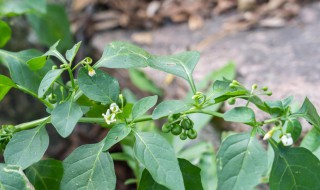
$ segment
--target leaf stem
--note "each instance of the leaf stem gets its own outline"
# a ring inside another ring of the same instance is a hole
[[[49,123],[51,119],[51,116],[47,116],[49,117],[46,117],[36,120],[20,124],[15,126],[15,131],[20,131],[24,130],[31,129],[41,124],[45,123]]]
[[[71,69],[68,65],[67,69],[69,74],[73,89],[75,89],[75,84],[73,74]]]
[[[17,84],[17,88],[22,91],[34,97],[44,104],[49,108],[53,108],[53,105],[47,101],[38,97],[38,95],[22,86],[18,85]]]

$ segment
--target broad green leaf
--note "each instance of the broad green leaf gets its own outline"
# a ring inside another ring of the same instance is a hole
[[[297,119],[289,119],[285,122],[284,126],[287,133],[290,133],[295,143],[299,138],[301,134],[302,128],[302,127],[300,123]]]
[[[81,45],[81,41],[79,42],[72,47],[72,49],[67,50],[66,53],[66,57],[69,62],[70,62],[71,64],[74,59]]]
[[[149,66],[156,69],[178,76],[186,80],[190,83],[193,83],[192,73],[194,69],[196,64],[197,64],[200,57],[200,53],[196,51],[189,51],[187,52],[183,52],[178,54],[167,56],[155,56],[151,58],[153,59],[149,62]]]
[[[184,189],[183,178],[179,166],[178,161],[176,157],[173,149],[171,146],[163,137],[156,133],[146,132],[135,132],[136,140],[134,146],[134,152],[137,159],[150,173],[153,179],[158,183],[165,186],[170,189]]]
[[[164,186],[159,184],[153,179],[151,175],[148,171],[147,169],[144,169],[141,176],[140,182],[138,188],[138,190],[151,190],[149,189],[156,190],[170,190]]]
[[[32,165],[25,170],[25,174],[34,187],[38,190],[56,190],[60,189],[60,184],[62,177],[63,173],[63,169],[62,162],[57,160],[49,159],[45,160],[42,160]]]
[[[145,67],[149,65],[149,60],[151,56],[150,54],[141,48],[129,43],[125,42],[116,41],[107,45],[104,50],[103,54],[101,58],[95,65],[96,68],[102,67],[113,68],[130,68]]]
[[[274,117],[278,117],[282,115],[287,110],[293,99],[293,96],[290,96],[281,101],[265,101],[264,103],[267,109],[267,111],[270,115]]]
[[[0,75],[0,101],[2,100],[7,93],[12,87],[16,87],[16,85],[10,78],[3,75]]]
[[[43,156],[49,145],[49,137],[45,128],[44,124],[34,129],[20,131],[15,133],[12,138],[9,142],[5,149],[4,154],[5,162],[8,164],[21,166],[23,170],[28,167],[34,163],[39,161]]]
[[[218,80],[213,83],[213,91],[214,95],[212,97],[216,103],[222,102],[232,97],[247,95],[249,95],[249,93],[245,88],[241,87],[230,87],[231,81],[227,80]]]
[[[297,112],[292,114],[293,117],[302,117],[312,124],[315,127],[320,131],[320,118],[315,107],[314,106],[307,97],[305,99],[302,106],[301,107]]]
[[[29,182],[22,169],[18,166],[11,165],[7,165],[0,163],[0,189],[3,190],[34,190],[34,188],[30,182]]]
[[[300,146],[305,148],[309,150],[316,156],[320,159],[320,133],[316,128],[312,128],[303,139]]]
[[[307,189],[309,190],[314,189],[318,189],[320,186],[320,163],[319,159],[315,156],[308,150],[304,148],[300,147],[294,147],[296,148],[291,148],[284,150],[276,151],[275,157],[270,176],[270,190],[298,189]]]
[[[31,50],[27,50],[15,53],[13,52],[9,52],[4,50],[0,50],[0,57],[3,61],[5,65],[9,68],[11,79],[17,84],[37,94],[39,85],[43,77],[47,72],[47,71],[51,69],[52,64],[48,64],[44,67],[36,72],[30,70],[30,69],[26,63],[29,60],[34,57],[41,55],[41,53],[37,51]]]
[[[60,76],[64,70],[65,69],[54,69],[56,70],[51,70],[45,75],[40,84],[38,91],[38,95],[41,99],[42,98],[52,85]]]
[[[166,100],[168,101],[164,101],[157,105],[152,114],[152,119],[156,120],[157,119],[167,116],[171,114],[179,113],[185,111],[186,111],[192,107],[192,105],[189,105],[184,102],[185,101],[177,100]]]
[[[244,123],[254,123],[255,121],[255,115],[252,109],[247,107],[235,107],[225,113],[224,113],[223,117],[225,121],[237,122]]]
[[[227,137],[223,142],[220,148],[217,156],[218,182],[218,190],[244,190],[251,189],[257,185],[264,172],[266,169],[268,161],[266,152],[256,138],[250,136],[250,133],[242,133]]]
[[[71,134],[78,121],[82,116],[83,114],[80,106],[74,102],[73,103],[72,98],[67,101],[61,104],[59,104],[53,109],[51,119],[53,125],[61,136],[65,138]]]
[[[217,177],[217,173],[216,156],[213,147],[210,143],[205,143],[209,145],[209,149],[205,153],[201,154],[200,159],[199,166],[201,170],[201,177],[202,185],[205,190],[216,190],[217,186],[217,181],[218,181]]]
[[[143,115],[151,108],[157,103],[158,96],[156,94],[155,96],[151,96],[140,99],[139,101],[135,103],[132,109],[132,118],[133,120],[142,116]]]
[[[129,69],[129,75],[132,83],[141,90],[147,92],[149,92],[153,94],[158,94],[156,95],[162,96],[163,94],[163,90],[158,87],[151,79],[149,79],[143,71],[136,69]]]
[[[47,9],[46,13],[42,14],[28,14],[27,16],[28,20],[36,34],[41,44],[45,45],[49,47],[57,41],[62,39],[60,46],[63,51],[73,45],[73,41],[72,36],[70,30],[70,26],[68,18],[65,9],[62,5],[52,4],[48,4],[46,8]]]
[[[84,145],[79,147],[70,154],[63,162],[64,173],[62,178],[61,185],[61,190],[74,190],[78,189],[97,190],[114,190],[116,186],[116,179],[113,162],[111,157],[108,152],[103,152],[103,143],[99,143],[97,144],[90,144]]]
[[[195,190],[195,189],[199,190],[203,190],[202,184],[201,181],[201,176],[200,174],[201,170],[196,166],[195,166],[192,164],[187,160],[179,158],[179,160],[178,158],[180,168],[182,173],[185,187],[186,190]]]
[[[45,65],[48,58],[48,56],[38,56],[40,57],[36,57],[31,59],[26,62],[26,63],[29,67],[32,70],[36,70],[40,69]]]
[[[11,29],[7,23],[1,20],[0,21],[0,47],[1,47],[5,46],[7,42],[11,39]]]
[[[104,72],[98,69],[95,71],[96,73],[93,77],[89,76],[88,73],[87,69],[83,68],[82,67],[79,71],[78,76],[78,83],[81,90],[87,97],[95,101],[101,102],[103,103],[110,104],[117,101],[120,91],[120,89],[118,81]]]
[[[123,123],[119,123],[121,124],[117,124],[110,129],[107,135],[104,140],[104,144],[103,151],[106,151],[114,145],[119,142],[127,136],[128,136],[131,131],[131,127],[127,126]]]
[[[46,11],[46,0],[23,0],[25,1],[17,0],[1,0],[0,3],[0,15],[8,16],[19,15],[21,14],[33,12],[38,13],[45,13]]]

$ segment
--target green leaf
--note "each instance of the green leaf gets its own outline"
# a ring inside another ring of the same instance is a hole
[[[69,62],[70,62],[71,64],[74,59],[81,45],[81,41],[79,42],[73,46],[73,48],[66,51],[66,57]]]
[[[117,101],[120,91],[120,89],[118,81],[104,72],[100,70],[96,69],[96,74],[92,77],[88,75],[88,73],[87,69],[83,68],[82,67],[79,71],[78,76],[78,83],[81,90],[87,97],[95,101],[101,102],[103,103],[110,104]]]
[[[9,1],[5,0],[1,0],[3,1],[0,1],[0,15],[9,16],[17,15],[27,13],[33,12],[38,13],[45,13],[46,11],[46,0],[23,0],[25,1],[17,0],[11,0]]]
[[[9,165],[7,165],[0,163],[0,189],[3,190],[34,190],[33,186],[30,183],[27,178],[24,174],[22,170],[19,166]]]
[[[116,179],[113,162],[111,157],[108,152],[103,152],[103,143],[96,144],[92,144],[84,145],[79,147],[70,154],[63,162],[64,173],[62,178],[61,185],[61,190],[85,189],[104,190],[114,190],[116,186]]]
[[[192,74],[196,64],[197,64],[200,57],[200,53],[196,51],[189,51],[187,52],[183,52],[178,54],[167,56],[156,56],[152,57],[152,59],[149,64],[150,67],[178,76],[186,80],[192,85],[193,81]]]
[[[9,142],[4,152],[4,157],[7,164],[15,165],[19,165],[24,169],[28,167],[41,159],[47,149],[49,145],[49,137],[46,130],[44,125],[39,126],[39,127],[14,133],[13,137]]]
[[[302,127],[300,123],[297,119],[289,119],[285,122],[284,126],[286,130],[287,133],[290,133],[295,143],[299,138],[301,134],[302,128]]]
[[[218,190],[222,190],[226,189],[230,190],[247,189],[251,189],[257,185],[265,170],[268,162],[266,152],[255,137],[251,137],[249,133],[242,133],[227,137],[223,142],[220,148],[217,156],[218,180]]]
[[[16,87],[16,84],[9,78],[3,75],[0,75],[0,101],[2,100],[7,93],[12,87]]]
[[[308,150],[304,148],[298,147],[290,148],[285,150],[275,151],[275,157],[270,176],[270,190],[296,189],[317,189],[320,185],[320,163],[319,159],[315,156]]]
[[[141,48],[129,43],[125,42],[116,41],[107,45],[105,49],[101,58],[95,65],[96,68],[102,67],[113,68],[130,68],[145,67],[149,65],[149,60],[151,56],[148,52]]]
[[[134,152],[137,159],[150,173],[153,179],[158,183],[165,186],[170,189],[184,189],[183,178],[179,166],[178,161],[176,157],[173,149],[171,146],[163,137],[156,133],[144,132],[135,132],[136,141],[134,147]]]
[[[168,101],[164,101],[157,105],[152,114],[152,119],[155,120],[166,116],[172,114],[183,112],[189,110],[192,106],[187,104],[183,101],[179,100],[166,100]]]
[[[36,70],[40,69],[45,65],[48,58],[48,56],[41,56],[33,58],[29,60],[28,60],[26,64],[28,65],[31,70]]]
[[[200,159],[199,166],[201,170],[201,177],[202,185],[205,190],[216,190],[217,188],[217,175],[216,156],[213,147],[210,143],[206,143],[208,144],[210,148],[204,153],[200,156]]]
[[[223,117],[225,121],[237,122],[244,123],[254,123],[255,121],[255,115],[252,109],[247,107],[236,107],[230,110],[225,113],[224,113]]]
[[[305,99],[302,106],[301,107],[297,112],[292,114],[291,116],[296,117],[302,117],[312,124],[313,125],[320,131],[320,118],[315,107],[314,106],[307,97]]]
[[[300,146],[305,148],[309,150],[316,156],[320,159],[320,133],[316,128],[312,128],[303,139]]]
[[[45,45],[49,47],[57,41],[62,39],[60,46],[63,51],[73,45],[73,41],[72,36],[70,30],[70,26],[68,18],[64,6],[55,4],[50,4],[46,6],[47,10],[45,14],[28,14],[27,16],[28,20],[36,34],[41,44]]]
[[[117,124],[110,129],[107,135],[104,140],[103,140],[105,144],[104,143],[103,151],[106,151],[114,145],[119,142],[127,136],[128,136],[131,131],[131,127],[126,126],[124,123],[121,123]]]
[[[38,95],[41,99],[53,84],[60,76],[64,70],[65,69],[54,69],[56,70],[51,70],[45,75],[40,84],[38,91]]]
[[[164,186],[159,184],[153,179],[151,175],[148,171],[149,170],[144,169],[141,176],[140,183],[139,182],[138,190],[151,190],[149,189],[156,190],[170,190]]]
[[[36,190],[37,189],[45,190],[56,189],[60,189],[60,182],[62,178],[63,173],[63,169],[62,162],[57,160],[49,159],[45,160],[42,160],[32,165],[25,170],[25,173],[30,182],[31,183],[32,183]]]
[[[53,125],[61,136],[65,138],[71,134],[76,124],[83,114],[79,105],[72,101],[72,98],[67,101],[61,104],[58,104],[54,109],[51,114],[52,114],[51,118],[52,122]]]
[[[132,118],[133,120],[142,116],[143,115],[151,108],[157,103],[158,96],[156,94],[155,96],[151,96],[140,99],[139,101],[135,103],[132,109]]]
[[[0,40],[0,47],[1,47],[5,46],[7,42],[11,39],[11,29],[7,23],[1,20],[0,21],[0,35],[1,33]]]
[[[141,90],[147,92],[161,96],[163,95],[163,91],[157,86],[154,83],[151,79],[149,79],[143,71],[136,69],[129,69],[129,75],[132,83]]]
[[[222,102],[232,97],[247,95],[251,94],[244,88],[239,86],[237,87],[230,87],[231,81],[225,79],[223,80],[218,80],[213,83],[213,91],[214,95],[212,97],[216,103]]]

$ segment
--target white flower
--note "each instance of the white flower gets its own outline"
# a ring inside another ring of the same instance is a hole
[[[110,108],[111,112],[116,114],[117,113],[121,113],[121,111],[117,104],[116,103],[112,103],[110,106]]]
[[[293,140],[290,133],[286,133],[288,134],[284,134],[281,138],[281,140],[284,146],[291,146],[293,144]]]
[[[102,114],[102,115],[104,118],[106,123],[109,125],[112,123],[116,122],[115,116],[117,115],[114,113],[110,114],[110,110],[108,109],[106,113],[107,114]]]
[[[91,77],[95,75],[96,73],[94,69],[93,68],[89,68],[88,73],[89,76]]]
[[[273,132],[275,131],[271,130],[265,134],[263,138],[263,140],[267,140],[271,138],[273,134]]]

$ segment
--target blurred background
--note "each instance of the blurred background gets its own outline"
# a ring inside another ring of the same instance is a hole
[[[55,0],[27,0],[28,7],[22,7],[20,1],[13,0],[8,3],[0,2],[0,35],[11,33],[11,39],[0,40],[0,46],[4,49],[10,51],[18,51],[34,48],[44,52],[53,44],[60,39],[59,49],[63,52],[72,47],[74,43],[82,41],[82,45],[76,58],[77,62],[86,57],[92,57],[94,61],[99,59],[105,46],[109,43],[116,40],[132,42],[144,48],[151,53],[160,55],[171,54],[189,50],[196,50],[201,52],[201,59],[194,72],[195,82],[202,82],[206,76],[213,78],[218,76],[220,71],[231,78],[235,78],[249,87],[254,83],[260,86],[268,86],[273,93],[272,99],[282,99],[292,94],[299,105],[307,95],[316,107],[320,109],[320,93],[318,89],[320,80],[320,2],[308,0]],[[181,79],[170,75],[149,69],[138,70],[108,69],[108,73],[118,78],[121,88],[125,88],[127,92],[138,98],[157,93],[162,99],[183,99],[189,91],[187,83]],[[0,124],[17,124],[46,116],[45,108],[36,100],[29,96],[12,89],[0,103]],[[64,159],[70,152],[81,144],[99,142],[108,132],[98,126],[80,124],[68,139],[61,139],[52,127],[46,127],[50,132],[50,147],[45,155],[58,159]],[[216,151],[218,148],[222,134],[226,131],[243,131],[248,129],[244,126],[231,124],[215,119],[210,118],[205,125],[210,127],[203,128],[199,138],[212,143]],[[125,181],[134,175],[124,161],[120,161],[115,163],[118,180],[117,189],[134,189],[135,186],[124,186]],[[0,63],[0,74],[10,75],[7,71]],[[122,147],[116,146],[111,151],[119,151]],[[309,126],[305,126],[303,133],[307,132]],[[218,108],[224,111],[228,105]],[[257,117],[265,118],[265,114]]]

